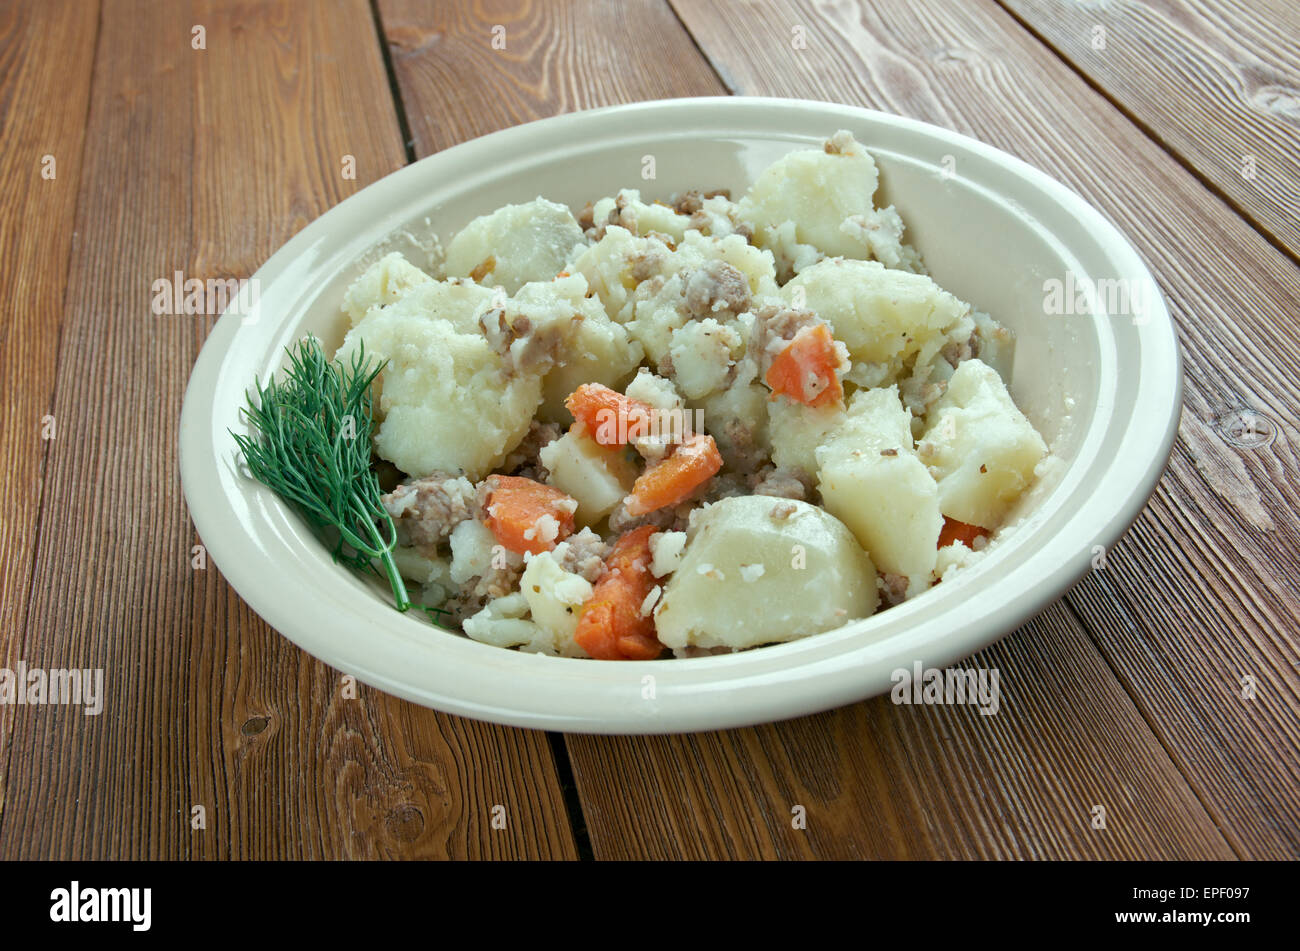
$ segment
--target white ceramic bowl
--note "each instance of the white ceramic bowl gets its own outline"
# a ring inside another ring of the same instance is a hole
[[[252,314],[227,313],[217,322],[192,372],[181,420],[181,464],[185,496],[202,540],[229,582],[267,622],[314,656],[376,688],[441,710],[506,724],[573,732],[662,733],[747,725],[828,709],[886,691],[898,668],[947,665],[994,641],[1055,601],[1130,524],[1153,490],[1169,453],[1180,410],[1180,368],[1174,328],[1159,296],[1141,319],[1092,312],[1065,317],[1044,314],[1044,281],[1068,276],[1154,286],[1150,274],[1128,241],[1096,209],[1044,173],[977,141],[921,122],[841,105],[776,99],[709,98],[645,103],[578,113],[523,125],[451,148],[394,173],[343,202],[297,234],[256,273],[260,295]],[[885,199],[896,204],[938,282],[1013,329],[1019,337],[1010,388],[1063,463],[1022,505],[1019,519],[977,565],[901,606],[822,635],[733,655],[652,662],[599,662],[522,654],[477,643],[391,609],[388,589],[337,566],[307,526],[274,495],[240,474],[228,429],[242,430],[239,413],[248,385],[279,367],[284,347],[309,330],[336,344],[345,330],[338,308],[343,291],[364,265],[391,248],[416,251],[431,228],[445,240],[468,220],[502,205],[542,195],[573,206],[631,185],[658,199],[692,187],[743,190],[766,165],[794,148],[815,146],[840,127],[850,129],[878,159]],[[657,178],[642,180],[651,155]]]

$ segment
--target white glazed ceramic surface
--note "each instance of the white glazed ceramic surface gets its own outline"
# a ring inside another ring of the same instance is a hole
[[[1135,250],[1105,218],[1069,189],[1005,153],[947,130],[891,115],[832,104],[753,97],[652,102],[572,114],[520,126],[448,149],[390,175],[332,209],[289,241],[256,273],[260,294],[252,314],[225,314],[216,324],[191,375],[180,425],[181,470],[190,513],[215,563],[242,597],[276,629],[322,661],[382,690],[437,709],[505,724],[574,732],[663,733],[754,724],[827,709],[887,691],[898,668],[945,665],[984,647],[1045,608],[1087,571],[1098,547],[1113,544],[1140,511],[1164,468],[1180,412],[1180,373],[1175,331],[1160,297],[1144,316],[1044,315],[1044,281],[1067,277],[1153,282]],[[284,347],[309,330],[334,346],[345,329],[338,305],[348,283],[382,252],[416,249],[431,228],[445,241],[468,220],[503,205],[541,195],[576,207],[624,187],[639,187],[648,200],[693,188],[729,187],[737,196],[769,162],[796,148],[814,147],[840,127],[851,130],[878,160],[884,201],[896,203],[936,281],[1013,329],[1018,338],[1010,390],[1064,464],[1023,503],[1017,521],[977,565],[901,606],[825,634],[733,655],[652,662],[601,662],[530,655],[487,646],[431,626],[420,613],[397,614],[386,587],[333,564],[326,549],[291,509],[240,473],[228,429],[244,430],[238,411],[255,376],[265,378],[279,366]],[[645,156],[654,156],[655,179],[642,179]]]

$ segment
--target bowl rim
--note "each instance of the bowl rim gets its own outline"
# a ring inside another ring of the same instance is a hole
[[[1105,470],[1083,509],[1071,513],[1068,522],[1082,544],[1058,564],[1021,564],[1010,574],[1028,583],[1022,596],[967,609],[960,629],[940,631],[934,617],[887,637],[863,637],[870,618],[812,637],[732,655],[610,664],[508,651],[445,633],[390,609],[386,618],[350,586],[321,584],[305,598],[289,599],[277,574],[294,566],[272,556],[272,549],[293,561],[295,539],[288,507],[255,483],[240,487],[230,458],[221,458],[214,424],[216,384],[239,339],[240,314],[226,312],[213,327],[191,372],[181,415],[179,442],[182,485],[191,517],[207,552],[240,596],[275,629],[324,662],[379,690],[437,709],[506,725],[581,733],[667,733],[726,728],[785,719],[855,702],[888,689],[888,672],[920,661],[927,667],[943,667],[994,642],[1054,602],[1088,570],[1097,544],[1109,549],[1141,512],[1162,474],[1174,442],[1181,413],[1182,372],[1176,331],[1161,294],[1138,328],[1140,358],[1136,412],[1125,423],[1126,465]],[[551,142],[548,153],[583,150],[583,132],[601,128],[600,145],[617,144],[616,132],[634,140],[657,122],[722,121],[716,133],[775,139],[781,115],[818,116],[824,128],[837,129],[846,121],[893,126],[995,164],[1084,225],[1120,272],[1158,285],[1133,245],[1102,213],[1068,187],[1020,159],[968,136],[924,122],[860,107],[796,99],[722,96],[648,101],[568,113],[504,129],[439,151],[372,183],[328,210],[287,241],[252,276],[266,286],[276,280],[348,217],[379,220],[369,207],[400,207],[402,194],[443,164],[473,167],[482,157]],[[895,629],[924,607],[917,598],[887,612]],[[360,629],[382,627],[388,636],[374,639],[348,636],[349,623]],[[277,524],[250,524],[254,497]],[[1015,552],[1014,536],[990,551],[988,561]],[[962,572],[945,589],[970,587]],[[989,587],[1010,590],[1005,577],[989,581]]]

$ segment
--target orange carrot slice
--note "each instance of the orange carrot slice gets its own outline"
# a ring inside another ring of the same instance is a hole
[[[938,541],[938,547],[942,548],[955,543],[960,543],[972,548],[976,539],[989,534],[986,529],[950,518],[945,516],[943,528],[941,530]]]
[[[700,433],[689,433],[684,440],[674,448],[670,455],[646,470],[636,481],[626,505],[628,515],[638,516],[685,501],[700,486],[721,469],[723,461],[713,436]]]
[[[565,405],[576,420],[582,422],[598,443],[605,446],[624,445],[631,439],[650,434],[653,407],[643,401],[628,397],[602,384],[590,383],[579,386],[566,400]]]
[[[642,615],[642,606],[656,583],[650,569],[652,558],[648,540],[657,530],[651,526],[642,526],[621,535],[605,561],[605,570],[581,611],[574,640],[593,658],[608,660],[648,660],[657,658],[664,648],[656,638],[653,615]]]
[[[529,552],[535,554],[552,549],[573,531],[576,502],[568,495],[555,488],[524,477],[493,475],[487,478],[489,489],[486,499],[486,524],[501,545],[515,553]]]
[[[843,397],[842,385],[835,372],[839,362],[834,339],[826,323],[802,327],[787,346],[774,359],[765,377],[767,383],[773,392],[772,396],[783,394],[796,401],[814,408],[840,401]]]

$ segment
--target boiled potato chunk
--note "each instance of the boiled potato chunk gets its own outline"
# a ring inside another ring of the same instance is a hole
[[[769,419],[768,429],[773,461],[778,467],[800,469],[811,475],[817,471],[816,450],[844,423],[845,413],[843,406],[836,404],[814,407],[795,402],[783,396],[767,402]]]
[[[566,206],[540,198],[524,204],[506,205],[491,213],[475,219],[459,231],[447,246],[445,268],[447,276],[472,277],[482,285],[502,286],[510,295],[530,281],[548,281],[560,272],[574,247],[584,242],[584,236],[575,218]]]
[[[490,529],[480,520],[471,517],[457,524],[451,533],[449,540],[452,555],[449,570],[450,577],[453,583],[462,585],[476,577],[485,575],[494,567],[518,567],[523,558],[518,554],[507,550],[499,544]]]
[[[806,268],[782,288],[782,295],[788,304],[813,310],[831,325],[835,338],[845,344],[855,365],[861,363],[879,365],[886,370],[879,382],[893,382],[911,357],[919,367],[931,362],[948,341],[948,335],[962,329],[969,336],[970,324],[963,321],[971,308],[925,275],[886,268],[878,262],[830,259]]]
[[[637,474],[636,468],[620,449],[603,447],[589,436],[572,430],[542,448],[539,459],[550,473],[550,483],[579,502],[574,518],[579,525],[592,526],[611,512],[631,491]]]
[[[874,159],[849,134],[841,132],[832,138],[829,148],[794,151],[779,159],[762,172],[739,204],[741,217],[755,224],[760,241],[766,229],[775,229],[787,222],[794,222],[796,242],[814,246],[828,256],[861,256],[864,252],[861,239],[840,229],[848,216],[870,214],[873,210],[873,196],[877,188],[878,174]]]
[[[630,296],[639,283],[653,276],[661,274],[669,259],[671,252],[662,241],[654,237],[640,237],[619,226],[609,226],[604,236],[594,244],[578,249],[571,259],[569,271],[583,275],[606,309],[609,316],[622,324],[632,316],[627,312]]]
[[[374,441],[377,454],[417,479],[439,470],[478,481],[503,461],[507,453],[520,443],[542,398],[540,374],[504,376],[502,361],[481,333],[460,332],[451,322],[405,307],[413,295],[409,294],[392,306],[373,310],[348,335],[335,358],[346,362],[363,342],[366,354],[388,362],[381,376],[380,410],[384,417]]]
[[[619,210],[619,199],[623,200],[622,209],[618,216],[622,221],[634,223],[637,235],[644,236],[653,231],[666,235],[679,242],[690,225],[690,217],[676,212],[671,206],[655,203],[646,204],[642,199],[638,189],[621,189],[618,196],[603,198],[593,203],[593,220],[597,225],[610,220],[611,214]]]
[[[658,639],[671,649],[689,646],[744,648],[795,639],[829,630],[872,614],[878,603],[876,575],[870,559],[842,523],[813,504],[764,496],[741,496],[722,499],[695,516],[683,559],[667,584],[655,615]]]
[[[528,617],[528,604],[522,593],[516,592],[491,601],[479,612],[463,622],[462,628],[469,638],[493,646],[507,648],[518,648],[525,652],[551,654],[555,653],[552,635]]]
[[[1015,339],[1009,329],[999,324],[987,313],[976,311],[972,314],[978,346],[978,355],[981,360],[998,372],[1004,380],[1010,375],[1014,359]]]
[[[546,375],[543,388],[543,404],[538,414],[542,421],[568,423],[572,419],[564,406],[565,399],[583,383],[599,383],[618,390],[624,386],[642,360],[643,350],[623,326],[611,321],[598,298],[587,297],[588,285],[583,275],[578,274],[545,283],[529,283],[515,296],[506,309],[527,318],[535,331],[550,325],[564,325],[566,329],[555,356],[555,366]]]
[[[1015,405],[998,373],[978,358],[962,362],[949,381],[946,392],[931,409],[927,417],[928,426],[918,449],[937,481],[940,507],[945,516],[993,530],[999,526],[1022,491],[1033,481],[1035,468],[1048,451],[1043,439]]]
[[[528,556],[527,565],[521,578],[520,589],[529,606],[532,621],[550,636],[553,649],[562,656],[587,656],[585,651],[573,641],[573,636],[576,631],[581,607],[592,595],[594,586],[584,578],[565,570],[551,551]]]
[[[371,308],[393,304],[412,288],[433,281],[432,277],[411,263],[401,253],[393,252],[371,265],[349,286],[344,296],[343,309],[349,318],[351,328],[355,327]]]
[[[399,545],[394,547],[392,557],[402,577],[420,586],[449,581],[449,563],[442,559],[431,557],[428,553],[409,546]]]
[[[700,399],[723,388],[728,381],[729,371],[744,348],[744,342],[739,332],[732,326],[721,324],[712,317],[689,322],[673,332],[670,339],[669,353],[673,363],[676,385],[686,399]]]
[[[726,464],[737,471],[751,471],[761,462],[764,454],[770,454],[771,448],[768,431],[769,391],[760,384],[738,379],[725,389],[712,394],[700,402],[706,431],[713,436]]]
[[[852,396],[843,426],[827,444],[815,450],[819,468],[819,486],[825,508],[847,525],[881,571],[908,577],[910,597],[927,587],[936,562],[938,537],[943,524],[937,484],[913,449],[909,413],[901,404],[896,386],[877,390],[859,391]]]

